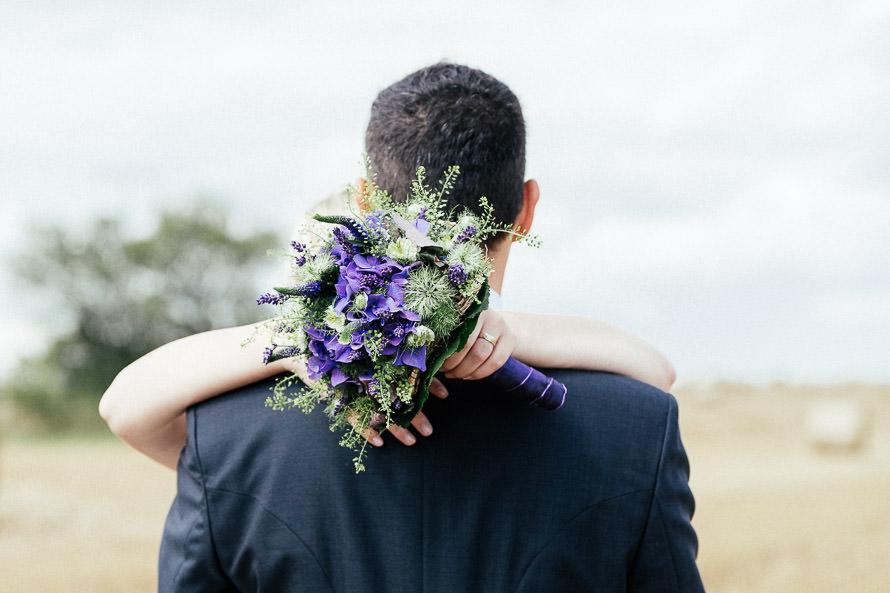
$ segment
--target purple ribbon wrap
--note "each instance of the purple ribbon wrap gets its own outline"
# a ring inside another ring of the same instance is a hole
[[[502,393],[507,393],[529,404],[549,410],[558,410],[565,402],[567,390],[564,384],[519,361],[511,356],[502,367],[487,377],[479,380],[489,384]]]

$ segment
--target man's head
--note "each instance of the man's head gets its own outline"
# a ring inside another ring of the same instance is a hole
[[[525,159],[525,126],[518,99],[507,86],[484,72],[460,65],[439,63],[413,73],[382,91],[372,105],[370,121],[366,133],[366,149],[377,177],[376,184],[400,201],[408,194],[418,166],[425,166],[428,182],[438,181],[449,166],[459,165],[461,173],[450,198],[451,204],[464,206],[477,211],[479,196],[487,197],[500,221],[513,224],[522,209]]]

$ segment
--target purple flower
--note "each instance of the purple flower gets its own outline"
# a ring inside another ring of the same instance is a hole
[[[274,351],[274,343],[273,346],[265,348],[263,352],[263,364],[266,365],[271,361],[271,358]]]
[[[426,345],[416,348],[411,348],[407,347],[400,348],[393,363],[395,366],[404,365],[411,366],[417,368],[422,371],[426,371]]]
[[[473,225],[467,225],[462,231],[455,240],[456,243],[463,243],[471,239],[477,232],[477,228]]]
[[[448,272],[448,278],[452,285],[457,287],[461,285],[466,281],[467,275],[462,265],[460,264],[456,264],[449,267]]]
[[[403,303],[404,299],[404,290],[410,270],[420,264],[418,261],[407,266],[405,266],[399,271],[392,275],[387,286],[387,295],[398,303]]]
[[[337,386],[348,381],[349,377],[344,373],[340,367],[335,367],[331,373],[331,384],[336,387]]]
[[[333,409],[332,412],[335,416],[339,414],[346,409],[346,404],[348,403],[348,399],[345,395],[339,399],[337,403]]]
[[[430,226],[429,222],[425,219],[425,214],[421,214],[414,220],[413,225],[416,229],[422,233],[422,234],[427,235]]]
[[[333,242],[331,248],[331,254],[335,257],[335,262],[339,265],[344,265],[358,253],[356,248],[351,241],[352,237],[347,232],[345,228],[341,226],[336,226],[332,232]]]
[[[289,299],[290,296],[279,294],[274,295],[270,293],[265,293],[259,297],[256,301],[258,305],[269,304],[273,305],[277,305]]]
[[[375,210],[365,216],[365,229],[378,240],[389,240],[389,234],[385,226],[384,221],[387,215],[387,212],[383,210]]]
[[[414,331],[414,326],[413,322],[407,322],[399,319],[395,319],[382,324],[380,328],[386,340],[386,344],[383,350],[384,354],[395,354],[398,347],[402,345],[407,336]]]
[[[295,241],[291,241],[290,244],[293,249],[296,253],[294,260],[297,265],[300,266],[304,265],[306,262],[306,256],[304,252],[306,251],[306,245]]]
[[[319,281],[312,281],[298,288],[297,292],[299,296],[316,296],[321,292],[322,286]]]
[[[293,346],[286,347],[279,349],[278,345],[272,344],[272,346],[264,349],[263,356],[263,364],[269,364],[273,359],[277,360],[298,355],[300,352],[298,348]]]
[[[393,281],[398,285],[404,285],[407,278],[406,268],[390,258],[371,255],[356,254],[344,265],[340,264],[340,272],[335,286],[337,297],[334,307],[336,311],[341,313],[347,309],[356,293],[363,292],[368,295],[381,290]],[[400,302],[401,298],[396,299]]]
[[[380,392],[380,381],[377,379],[371,379],[367,384],[367,391],[369,395],[374,396],[378,395]]]
[[[351,362],[354,358],[349,344],[341,344],[336,335],[328,334],[307,325],[304,330],[309,338],[308,347],[311,355],[307,361],[307,373],[310,379],[315,380],[339,367],[338,363]]]
[[[299,296],[306,297],[316,296],[322,292],[322,284],[318,281],[312,281],[303,285],[295,287],[291,287],[275,288],[275,290],[285,297]]]

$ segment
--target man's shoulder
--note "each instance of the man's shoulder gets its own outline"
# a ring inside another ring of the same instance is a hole
[[[676,405],[672,396],[654,387],[626,377],[606,373],[566,369],[546,369],[547,373],[567,386],[566,403],[560,410],[548,411],[511,398],[509,394],[496,393],[480,381],[445,381],[451,394],[444,400],[430,397],[423,409],[434,425],[434,436],[422,439],[413,449],[433,450],[470,452],[480,446],[492,451],[503,449],[505,454],[515,450],[560,451],[559,458],[580,460],[589,457],[610,458],[617,464],[638,463],[657,454]],[[319,409],[307,415],[297,410],[278,412],[263,405],[276,379],[270,379],[240,388],[197,405],[189,410],[189,434],[191,445],[202,450],[205,458],[234,460],[233,452],[239,450],[300,450],[350,460],[350,452],[338,446],[339,439],[329,431],[327,416]],[[380,450],[370,451],[374,459],[405,450],[394,442]],[[302,388],[298,382],[292,389]]]
[[[534,422],[555,421],[569,425],[590,422],[606,427],[626,424],[631,421],[645,420],[662,422],[676,404],[672,395],[650,385],[628,377],[602,372],[574,369],[542,369],[544,373],[565,384],[567,389],[566,403],[559,411],[546,411],[512,399],[510,395],[495,392],[482,381],[445,381],[452,396],[445,400],[429,399],[425,410],[441,417],[453,417],[465,422],[491,414],[501,416],[505,414],[513,420]],[[190,414],[200,416],[205,426],[223,429],[231,428],[234,422],[243,431],[253,425],[265,424],[291,416],[304,417],[300,411],[276,412],[263,405],[275,382],[282,377],[276,377],[238,388],[190,408]],[[297,381],[290,389],[295,390],[302,389],[303,385]],[[324,417],[319,411],[308,416]]]
[[[631,397],[626,403],[638,407],[651,407],[660,408],[673,400],[671,395],[656,387],[633,378],[606,372],[577,369],[546,369],[542,371],[561,381],[574,393],[579,396],[597,398],[605,397],[612,398],[617,395]]]
[[[565,404],[559,410],[549,411],[512,399],[510,395],[493,392],[480,382],[448,382],[451,394],[444,401],[434,400],[429,402],[427,412],[442,439],[454,439],[456,447],[460,447],[459,441],[484,442],[490,449],[496,441],[507,449],[560,451],[559,456],[568,460],[595,457],[614,456],[615,461],[622,459],[630,463],[636,458],[646,457],[651,460],[658,452],[676,406],[673,396],[647,384],[625,377],[607,373],[568,369],[541,369],[548,375],[564,383],[567,389]]]
[[[677,404],[673,396],[653,386],[628,377],[604,372],[575,369],[542,369],[543,373],[563,383],[567,389],[565,405],[558,410],[550,412],[534,408],[528,409],[539,419],[543,417],[562,420],[566,423],[583,422],[612,425],[621,424],[632,418],[662,421]],[[488,393],[483,385],[464,384],[478,403],[480,395],[497,407],[514,407],[509,394]],[[514,405],[519,411],[530,407],[521,405]]]
[[[629,418],[646,418],[655,421],[663,421],[677,405],[673,395],[651,385],[629,377],[603,372],[570,369],[549,370],[550,375],[567,385],[567,404],[572,403],[570,409],[573,413],[587,416]],[[571,403],[568,400],[571,393]]]
[[[649,444],[656,440],[660,441],[677,406],[676,400],[672,395],[644,382],[628,377],[609,373],[578,370],[553,370],[553,376],[564,383],[573,397],[568,411],[595,425],[598,431],[605,431],[613,438],[622,442],[632,439],[641,444]]]

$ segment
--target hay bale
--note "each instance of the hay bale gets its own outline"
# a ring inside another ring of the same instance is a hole
[[[853,401],[835,399],[812,402],[807,406],[805,420],[806,431],[810,444],[818,450],[827,451],[857,451],[864,445],[867,437],[867,426],[866,415],[861,405]]]

